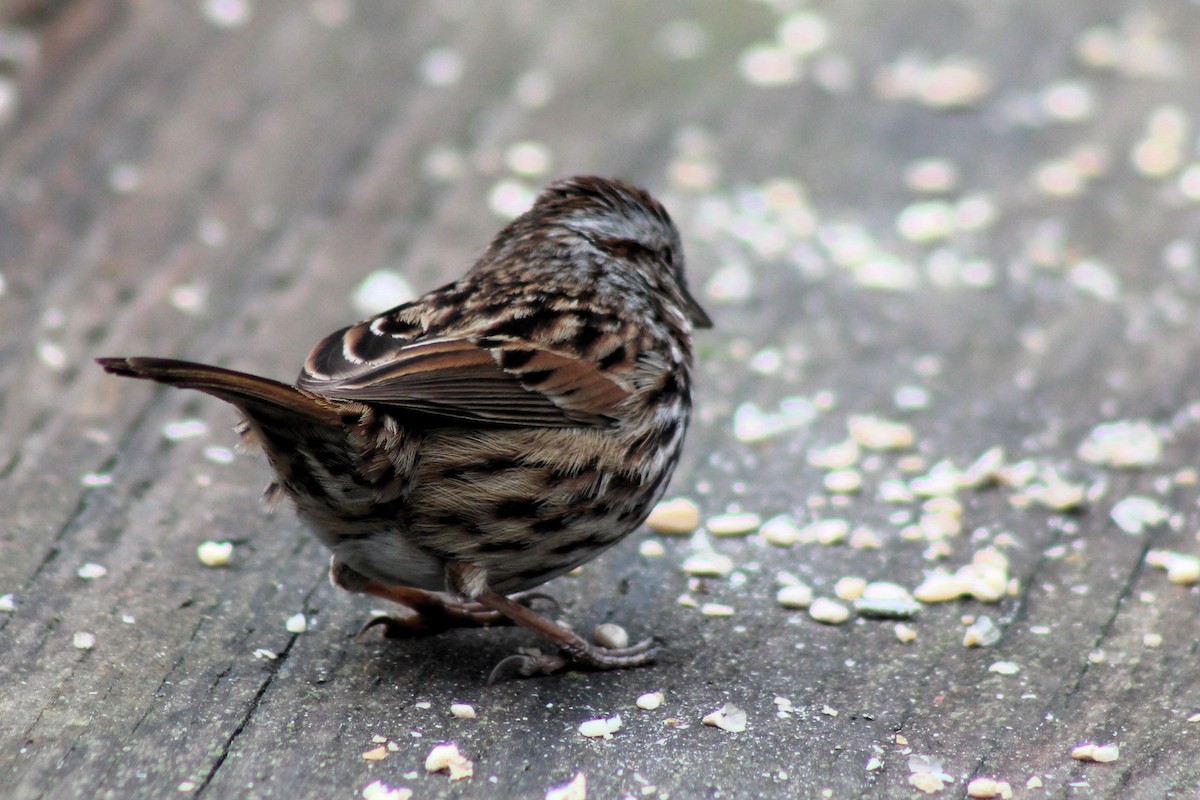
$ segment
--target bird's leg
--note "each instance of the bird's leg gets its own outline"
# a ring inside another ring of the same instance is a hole
[[[629,647],[609,648],[595,645],[537,613],[527,606],[488,588],[485,570],[470,565],[452,564],[446,568],[448,585],[460,594],[551,641],[558,649],[558,653],[543,655],[519,654],[504,659],[492,671],[489,682],[493,681],[505,671],[511,669],[526,677],[538,674],[549,674],[570,664],[602,670],[636,667],[651,663],[657,654],[660,643],[653,639],[647,639]]]
[[[353,592],[371,595],[396,603],[406,609],[397,616],[380,615],[368,620],[359,633],[378,627],[382,628],[385,638],[407,638],[436,633],[454,628],[467,627],[481,627],[516,624],[510,617],[476,602],[464,602],[441,594],[407,586],[387,584],[367,577],[354,570],[335,556],[330,563],[330,581],[337,587]],[[529,593],[512,602],[531,602],[537,599],[553,599],[543,594]]]

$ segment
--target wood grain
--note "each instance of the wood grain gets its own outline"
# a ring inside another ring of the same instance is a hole
[[[1194,100],[1200,90],[1200,9],[1161,1],[976,5],[944,1],[811,3],[790,33],[829,37],[783,86],[754,85],[743,76],[747,48],[774,40],[787,15],[768,4],[691,3],[254,1],[244,23],[222,28],[196,3],[106,3],[72,0],[41,15],[22,4],[0,21],[44,48],[0,144],[0,592],[16,609],[0,615],[0,791],[6,797],[357,797],[372,780],[415,789],[416,797],[537,797],[583,770],[591,797],[911,797],[909,754],[931,755],[955,781],[940,796],[959,796],[976,775],[1009,781],[1018,797],[1193,797],[1198,788],[1197,587],[1172,585],[1144,560],[1152,547],[1197,554],[1197,361],[1200,290]],[[493,663],[532,641],[518,630],[470,631],[404,643],[353,638],[370,607],[328,586],[324,553],[287,509],[269,518],[257,503],[267,467],[251,453],[224,464],[205,449],[233,447],[233,412],[208,398],[112,379],[91,363],[94,356],[149,355],[194,359],[292,381],[311,344],[360,316],[351,293],[372,270],[398,270],[420,291],[460,275],[503,220],[488,207],[498,191],[583,171],[632,178],[664,197],[684,232],[692,280],[717,325],[701,335],[699,415],[671,493],[692,496],[708,516],[734,507],[804,520],[836,515],[880,533],[882,549],[808,545],[777,549],[754,537],[710,542],[735,560],[738,577],[691,586],[678,565],[702,542],[664,538],[665,558],[644,558],[633,539],[549,589],[578,631],[607,620],[668,640],[664,663],[642,670],[483,684]],[[823,626],[774,604],[776,572],[787,569],[825,594],[846,574],[916,586],[936,564],[900,532],[921,508],[878,500],[882,480],[907,477],[893,453],[864,458],[865,490],[834,506],[805,453],[841,439],[854,412],[906,419],[927,467],[947,458],[962,466],[996,444],[1097,491],[1081,511],[1014,507],[1008,487],[961,490],[964,532],[949,542],[950,570],[1003,533],[1015,592],[994,606],[967,600],[924,608],[906,645],[883,620]],[[952,110],[886,95],[880,76],[950,56],[966,58],[992,85],[979,99]],[[1075,448],[1099,422],[1150,419],[1165,441],[1161,461],[1138,471],[1081,462]],[[808,425],[754,445],[734,437],[734,410],[825,391],[836,399]],[[912,203],[941,199],[968,215],[984,197],[992,217],[925,242],[908,239],[896,221]],[[1171,510],[1171,522],[1131,536],[1110,521],[1112,505],[1131,494],[1151,497]],[[856,236],[882,265],[906,265],[912,284],[894,291],[866,287],[862,264],[836,254]],[[905,167],[933,156],[958,165],[956,187],[923,196],[905,187]],[[1074,194],[1050,195],[1037,180],[1048,161],[1072,158],[1102,165]],[[423,772],[424,755],[439,741],[454,741],[476,766],[467,783]],[[554,160],[544,177],[514,174],[508,148],[525,140],[544,144]],[[1135,159],[1147,138],[1164,147],[1182,118],[1179,162],[1155,176]],[[965,649],[962,617],[988,614],[1003,631],[994,647]],[[699,721],[727,701],[748,711],[746,732],[724,733]],[[229,568],[203,568],[194,551],[207,538],[237,543]],[[777,213],[765,205],[764,185],[795,180],[805,199]],[[1121,745],[1115,764],[1077,763],[1070,750],[1085,741]],[[620,713],[624,725],[610,741],[580,738],[581,721]],[[676,602],[682,594],[735,607],[733,617],[708,617]],[[197,417],[209,432],[175,442],[162,436],[166,423]],[[718,274],[750,277],[749,291],[723,300],[709,282]],[[927,407],[898,411],[894,391],[912,384],[928,391]],[[1055,116],[1052,89],[1091,101],[1082,113]],[[361,759],[378,734],[400,746],[380,763]],[[638,711],[634,698],[655,689],[667,695],[661,711]],[[283,622],[303,611],[310,630],[292,635]],[[475,721],[448,714],[458,700],[475,705]],[[77,577],[84,563],[104,564],[104,578]],[[999,660],[1020,665],[1012,677],[988,671]],[[91,651],[71,644],[85,630],[97,638]]]

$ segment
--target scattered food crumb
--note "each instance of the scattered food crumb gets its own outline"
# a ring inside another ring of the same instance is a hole
[[[451,715],[459,719],[476,719],[476,711],[472,705],[464,703],[453,703],[450,707],[450,711]]]
[[[77,576],[82,579],[87,580],[94,580],[104,577],[108,571],[106,567],[97,563],[89,562],[80,566],[77,571]]]
[[[850,526],[847,520],[840,518],[829,518],[815,521],[807,525],[799,531],[797,539],[802,544],[818,543],[824,545],[833,545],[845,540],[850,531]]]
[[[0,612],[5,613],[10,613],[16,610],[15,596],[11,593],[0,596]]]
[[[162,429],[162,436],[169,441],[176,442],[205,436],[208,432],[208,425],[201,419],[190,418],[190,419],[177,420],[166,423]]]
[[[809,614],[812,619],[819,622],[832,625],[842,624],[849,619],[850,613],[846,606],[824,597],[813,600],[809,608]]]
[[[772,518],[763,524],[759,531],[762,536],[768,543],[782,547],[789,547],[798,542],[799,528],[791,518],[785,515],[781,515]]]
[[[621,649],[629,646],[629,635],[623,627],[614,623],[602,623],[594,627],[592,635],[593,642],[605,648]]]
[[[368,761],[380,761],[386,758],[389,752],[385,745],[380,745],[362,753],[362,759]]]
[[[980,617],[968,627],[964,635],[963,643],[964,647],[987,647],[998,643],[1002,634],[1001,629],[986,615]]]
[[[997,661],[989,666],[989,672],[1007,676],[1018,674],[1021,671],[1019,665],[1011,661]]]
[[[72,643],[75,648],[82,650],[90,650],[96,645],[96,638],[94,634],[89,632],[78,632],[73,635]]]
[[[662,704],[664,700],[664,694],[660,691],[641,694],[636,700],[636,704],[639,709],[650,711],[658,709]]]
[[[720,708],[703,717],[703,724],[721,729],[730,732],[742,732],[746,730],[747,724],[747,716],[745,711],[729,703],[727,703]]]
[[[646,525],[654,532],[665,535],[687,535],[696,531],[700,523],[700,510],[694,502],[686,498],[675,498],[657,504],[646,520]]]
[[[1119,756],[1119,747],[1115,744],[1100,745],[1090,743],[1074,747],[1071,753],[1071,757],[1076,760],[1106,763],[1115,762]]]
[[[301,613],[297,613],[289,617],[285,623],[285,629],[289,632],[295,634],[300,634],[306,632],[308,623],[305,614]]]
[[[1163,550],[1152,550],[1147,553],[1146,564],[1167,570],[1168,582],[1179,585],[1193,585],[1200,581],[1200,558],[1176,552]]]
[[[918,635],[916,630],[909,626],[899,622],[894,629],[895,635],[898,640],[903,643],[909,643],[916,640]]]
[[[568,783],[549,789],[546,794],[545,800],[586,800],[586,778],[584,772],[577,772],[572,780]]]
[[[971,798],[1002,798],[1008,800],[1013,796],[1011,786],[1008,782],[995,780],[991,778],[980,777],[969,781],[967,788],[967,796]]]
[[[840,579],[836,582],[833,590],[835,595],[840,599],[849,602],[853,602],[863,596],[868,582],[863,578],[855,576],[847,576]]]
[[[451,781],[456,781],[471,777],[473,773],[473,763],[462,755],[456,745],[452,743],[443,743],[435,746],[426,757],[425,770],[430,773],[447,770]]]
[[[858,493],[861,489],[863,484],[863,476],[857,469],[836,469],[826,474],[823,479],[823,485],[828,492],[841,495]]]
[[[708,520],[706,526],[709,532],[715,536],[736,536],[749,534],[760,527],[762,521],[759,515],[749,512],[740,512],[717,515]]]
[[[653,539],[646,539],[639,544],[639,554],[647,558],[656,558],[664,556],[666,551],[663,545],[659,542]]]
[[[929,756],[914,754],[908,757],[908,765],[911,774],[908,779],[908,783],[920,791],[931,794],[941,791],[948,784],[953,782],[953,777],[944,772],[940,761]]]
[[[799,585],[785,585],[778,590],[776,596],[777,603],[784,608],[795,609],[806,609],[813,603],[813,589],[806,585]]]
[[[107,486],[113,484],[113,479],[112,475],[105,473],[85,473],[81,479],[82,485],[89,488],[97,488]]]
[[[600,718],[584,721],[578,728],[580,735],[589,738],[611,738],[613,733],[619,730],[623,724],[620,715],[616,715],[610,718]]]
[[[907,423],[895,422],[878,417],[866,415],[859,415],[849,418],[847,425],[851,439],[863,448],[871,450],[900,450],[912,447],[915,441],[915,432]]]
[[[1155,527],[1167,521],[1170,516],[1170,510],[1151,498],[1140,496],[1130,496],[1118,501],[1111,510],[1111,517],[1120,529],[1132,535],[1140,534],[1149,528]]]
[[[831,470],[846,469],[856,464],[860,457],[860,449],[858,443],[852,439],[847,439],[839,443],[824,447],[815,447],[808,450],[806,457],[809,464],[817,468]]]
[[[691,556],[684,561],[682,567],[683,571],[690,575],[701,577],[724,577],[732,571],[734,566],[733,560],[728,556],[710,551],[702,551]]]
[[[701,607],[701,613],[706,616],[715,617],[722,617],[731,616],[736,613],[736,609],[730,605],[712,602],[706,602]]]
[[[411,789],[391,787],[380,780],[376,780],[364,788],[362,792],[362,796],[363,800],[411,800],[413,793]]]
[[[234,545],[229,541],[219,542],[210,540],[202,543],[197,547],[197,556],[202,564],[209,567],[217,567],[229,565]]]
[[[1081,459],[1090,463],[1120,468],[1138,468],[1152,465],[1158,462],[1161,456],[1162,445],[1159,436],[1151,424],[1144,420],[1124,420],[1098,425],[1079,446],[1078,454]]]
[[[917,615],[920,611],[920,606],[909,591],[904,586],[890,582],[878,581],[866,584],[860,596],[854,600],[854,610],[861,616],[879,619],[906,619]]]

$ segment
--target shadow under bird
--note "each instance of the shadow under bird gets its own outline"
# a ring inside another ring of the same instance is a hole
[[[636,529],[662,495],[676,464],[691,414],[692,332],[712,323],[687,290],[680,236],[664,207],[644,190],[616,180],[577,176],[547,186],[529,211],[501,230],[466,276],[408,303],[329,335],[311,352],[295,385],[203,364],[153,357],[101,358],[98,362],[110,373],[202,391],[235,405],[244,417],[243,435],[261,445],[276,475],[268,494],[289,496],[318,539],[333,552],[329,574],[335,586],[399,603],[404,613],[371,620],[392,638],[419,635],[452,627],[518,623],[555,644],[554,654],[512,656],[499,665],[526,675],[550,672],[569,664],[601,669],[635,667],[652,661],[659,646],[652,638],[624,648],[594,645],[536,612],[520,594],[589,561]]]

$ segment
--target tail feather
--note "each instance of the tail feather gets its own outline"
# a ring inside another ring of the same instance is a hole
[[[262,377],[209,365],[173,359],[149,357],[118,357],[95,359],[108,372],[116,375],[150,380],[169,385],[201,391],[233,404],[251,417],[259,416],[254,412],[282,411],[303,416],[315,421],[330,422],[337,418],[337,412],[333,403],[283,383]]]

